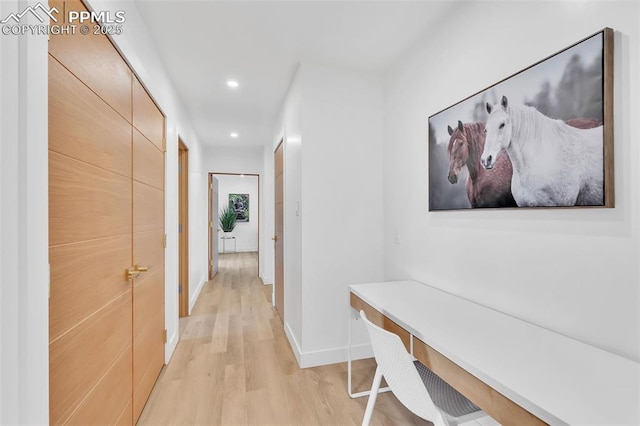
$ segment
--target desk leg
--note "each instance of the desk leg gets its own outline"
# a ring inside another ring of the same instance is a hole
[[[348,338],[349,342],[348,347],[348,357],[347,361],[348,365],[348,393],[351,399],[371,395],[371,390],[354,393],[352,390],[352,325],[353,319],[359,320],[359,313],[352,308],[350,310],[348,333]],[[392,390],[388,387],[384,387],[379,389],[378,393],[383,393]]]

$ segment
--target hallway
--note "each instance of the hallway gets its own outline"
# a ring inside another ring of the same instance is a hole
[[[345,363],[305,369],[299,369],[284,332],[282,324],[271,304],[272,285],[265,286],[257,276],[257,253],[221,254],[219,272],[213,281],[206,283],[190,317],[181,319],[181,339],[169,364],[164,367],[139,421],[139,425],[182,424],[213,425],[243,425],[250,424],[275,425],[360,425],[366,404],[366,398],[351,400],[347,394],[347,368]],[[393,395],[386,393],[379,396],[371,424],[429,424],[414,416],[399,404]],[[355,363],[354,386],[358,391],[369,388],[375,365],[371,359]]]

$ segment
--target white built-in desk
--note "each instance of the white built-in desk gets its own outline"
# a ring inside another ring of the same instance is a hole
[[[640,425],[640,364],[423,284],[412,281],[394,282],[350,285],[350,304],[355,310],[364,309],[371,320],[400,335],[407,346],[413,338],[413,355],[503,425],[547,424],[556,425]]]

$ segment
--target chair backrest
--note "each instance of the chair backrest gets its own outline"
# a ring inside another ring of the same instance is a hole
[[[413,358],[406,350],[399,336],[381,328],[369,321],[364,311],[360,310],[360,315],[367,327],[371,341],[374,354],[378,365],[387,383],[398,400],[412,412],[422,418],[430,421],[437,425],[443,425],[447,424],[439,411],[434,404],[428,392],[413,363]]]

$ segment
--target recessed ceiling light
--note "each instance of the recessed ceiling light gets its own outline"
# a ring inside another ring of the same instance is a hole
[[[231,134],[230,132],[230,137],[233,138],[238,138],[239,135],[237,134],[239,133],[233,132]]]
[[[239,86],[239,85],[238,81],[234,80],[228,80],[227,82],[227,86],[231,88],[238,88]]]

